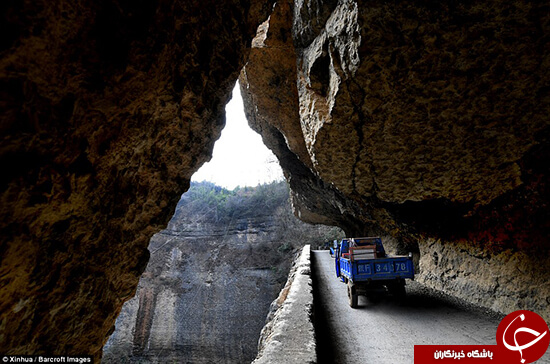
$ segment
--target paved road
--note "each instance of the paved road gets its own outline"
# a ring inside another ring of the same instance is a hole
[[[346,285],[336,278],[334,271],[334,261],[327,251],[314,251],[312,256],[321,311],[315,314],[324,316],[325,327],[318,332],[318,336],[328,333],[332,334],[330,338],[324,337],[325,342],[321,343],[328,350],[320,356],[321,362],[329,363],[364,364],[372,363],[383,364],[413,364],[414,344],[434,345],[441,344],[465,344],[478,345],[483,344],[492,345],[496,344],[496,331],[501,318],[432,291],[415,282],[407,281],[407,300],[402,303],[397,303],[389,296],[374,304],[369,302],[363,296],[359,296],[359,308],[351,309],[348,304]]]

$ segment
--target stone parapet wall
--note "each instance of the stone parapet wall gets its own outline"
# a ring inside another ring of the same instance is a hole
[[[312,319],[313,305],[313,291],[311,275],[310,245],[306,245],[291,270],[288,281],[276,300],[272,304],[272,309],[268,317],[266,325],[262,331],[260,338],[258,355],[252,364],[304,364],[317,362],[315,333]]]

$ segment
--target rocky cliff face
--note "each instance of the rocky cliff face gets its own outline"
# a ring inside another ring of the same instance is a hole
[[[255,209],[249,217],[233,215],[227,220],[227,213],[211,214],[212,219],[207,216],[216,206],[209,205],[204,209],[196,209],[184,196],[167,228],[154,236],[150,243],[151,258],[138,286],[136,296],[125,304],[116,323],[116,329],[104,348],[103,363],[247,363],[255,359],[259,337],[272,303],[285,283],[296,250],[307,242],[320,243],[334,229],[324,226],[315,226],[303,223],[292,215],[284,182],[272,186],[284,191],[283,199],[268,206],[268,201],[262,201],[263,209]],[[246,197],[234,196],[242,202],[236,209],[246,204]]]
[[[419,252],[420,281],[504,312],[520,308],[533,309],[550,318],[547,299],[550,289],[546,276],[550,270],[548,235],[548,178],[550,94],[548,33],[550,18],[548,4],[520,1],[511,2],[493,1],[481,5],[468,2],[447,3],[410,1],[396,3],[359,1],[280,1],[254,43],[250,59],[241,76],[250,121],[276,153],[290,180],[298,213],[307,220],[341,225],[349,235],[384,234],[398,249]]]
[[[6,2],[1,6],[2,30],[0,71],[1,131],[0,159],[3,172],[0,184],[0,345],[7,354],[91,354],[98,358],[124,301],[132,297],[149,257],[147,246],[151,236],[166,225],[182,193],[187,189],[191,175],[207,160],[225,122],[223,109],[248,54],[247,50],[259,24],[266,19],[271,8],[270,1],[112,1],[84,2],[72,1]]]
[[[244,221],[248,227],[227,232],[225,226],[214,227],[202,226],[201,229],[210,228],[213,235],[209,236],[206,230],[200,238],[181,235],[172,235],[166,230],[154,236],[149,247],[152,253],[148,267],[142,276],[135,297],[125,304],[117,322],[115,331],[106,345],[102,362],[107,363],[141,362],[152,363],[164,363],[174,361],[188,363],[243,363],[252,361],[256,354],[258,339],[271,303],[281,288],[281,282],[277,280],[288,271],[285,262],[292,259],[277,250],[283,243],[269,239],[266,222]],[[259,235],[264,235],[263,239],[256,240]]]
[[[420,279],[442,289],[501,310],[532,309],[549,319],[548,246],[549,71],[549,9],[547,3],[526,0],[473,2],[313,0],[279,1],[273,10],[273,1],[111,1],[3,2],[0,72],[1,115],[0,244],[0,346],[8,353],[93,354],[97,359],[123,303],[132,296],[149,256],[146,247],[151,236],[165,226],[192,174],[208,157],[224,123],[223,109],[232,87],[249,54],[248,48],[259,24],[264,22],[242,77],[250,122],[280,159],[291,186],[297,215],[306,220],[340,225],[351,235],[373,233],[389,236],[399,248],[419,254]],[[507,271],[506,279],[490,279]]]

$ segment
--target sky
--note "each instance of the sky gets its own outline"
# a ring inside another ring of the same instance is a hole
[[[238,186],[254,186],[261,184],[283,179],[282,171],[275,156],[263,143],[260,135],[249,127],[245,116],[243,103],[238,83],[233,91],[233,97],[226,107],[226,125],[222,132],[221,136],[215,144],[211,161],[203,165],[192,177],[192,181],[209,181],[231,190]]]

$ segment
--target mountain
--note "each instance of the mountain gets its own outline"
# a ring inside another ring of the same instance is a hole
[[[104,348],[103,363],[139,362],[144,363],[163,363],[174,361],[181,363],[242,363],[252,361],[256,355],[258,338],[271,304],[285,283],[295,252],[305,244],[321,245],[342,235],[341,230],[321,225],[309,225],[298,220],[292,213],[289,201],[289,189],[284,181],[253,187],[238,188],[231,191],[207,182],[192,183],[190,190],[183,195],[167,228],[154,236],[149,245],[151,256],[148,266],[140,281],[135,297],[125,304],[116,324],[116,329]]]

